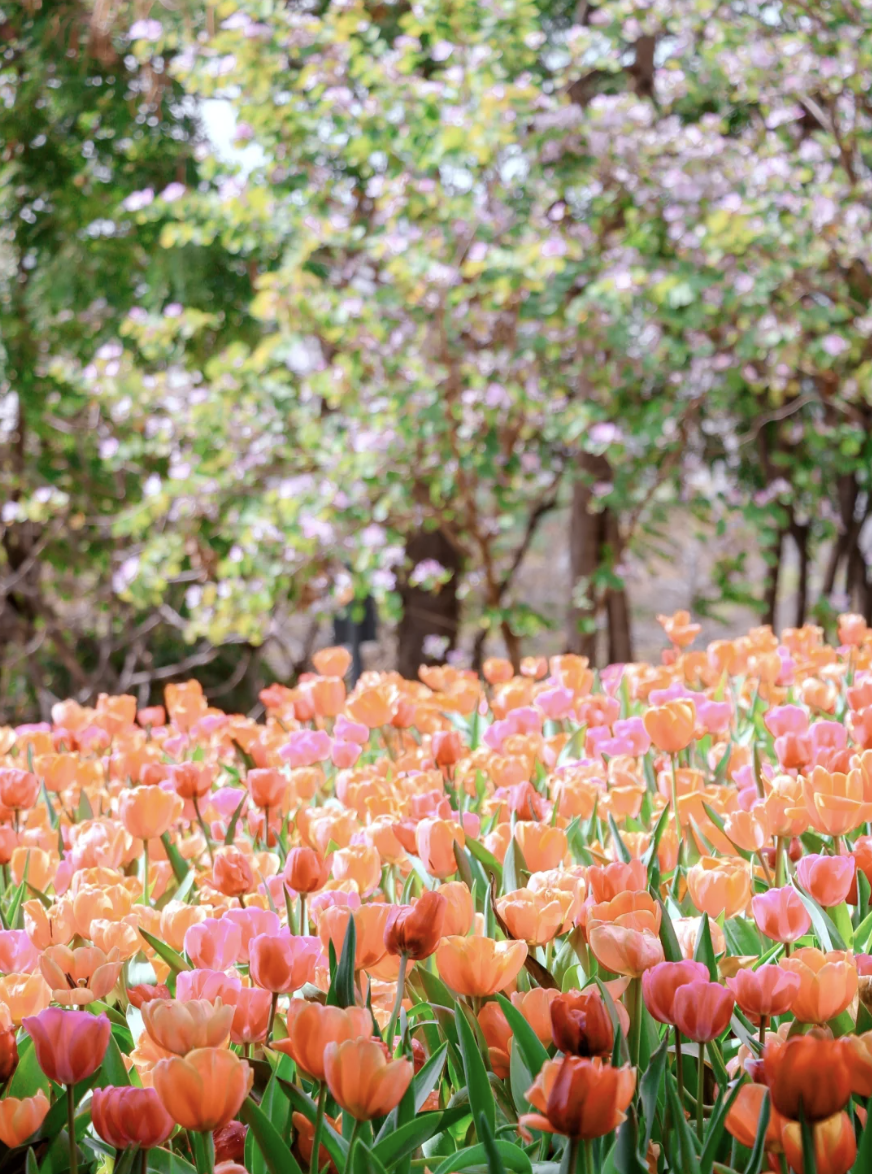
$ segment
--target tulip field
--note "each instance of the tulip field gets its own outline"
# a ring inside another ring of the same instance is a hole
[[[450,667],[421,667],[418,680],[368,672],[350,689],[345,649],[322,649],[294,686],[264,689],[262,721],[212,708],[196,680],[166,686],[164,704],[137,710],[135,697],[101,695],[93,707],[61,701],[48,722],[0,729],[0,1143],[0,1174],[212,1174],[462,1174],[760,1174],[841,1174],[872,1171],[872,1131],[864,1130],[872,1082],[872,639],[861,617],[843,614],[833,646],[812,625],[775,634],[766,627],[698,649],[700,628],[680,613],[661,619],[667,639],[660,663],[591,668],[581,656],[485,661],[482,676]]]

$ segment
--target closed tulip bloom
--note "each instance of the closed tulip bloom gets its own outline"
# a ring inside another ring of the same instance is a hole
[[[689,699],[676,699],[648,709],[643,716],[643,721],[646,732],[656,747],[664,753],[674,754],[690,745],[694,738],[696,719],[696,709],[693,701]]]
[[[267,1035],[271,1004],[271,992],[256,987],[239,990],[235,1005],[230,1034],[231,1041],[235,1044],[247,1044],[264,1040]]]
[[[447,902],[443,932],[444,936],[465,936],[472,927],[475,911],[471,892],[465,883],[461,881],[454,881],[442,884],[435,890],[445,897]]]
[[[231,908],[223,914],[221,920],[236,925],[240,931],[241,941],[237,962],[248,965],[250,959],[250,944],[253,939],[262,934],[278,934],[282,928],[277,913],[252,905],[245,908]],[[207,968],[220,969],[213,964]]]
[[[525,1018],[543,1044],[550,1045],[552,1038],[551,1006],[560,995],[559,990],[535,987],[526,992],[518,991],[512,994],[510,1000]]]
[[[459,731],[455,730],[438,731],[433,734],[431,740],[431,752],[436,765],[442,767],[449,767],[455,765],[463,756],[466,749]]]
[[[234,1007],[230,1005],[225,1006],[219,998],[213,1003],[205,999],[181,1001],[172,1000],[153,1000],[143,1005],[141,1012],[146,1031],[155,1043],[166,1051],[183,1056],[194,1049],[226,1046],[234,1016]]]
[[[213,1003],[220,998],[224,1004],[234,1004],[238,993],[242,987],[241,979],[236,972],[227,973],[209,970],[185,970],[178,974],[176,980],[176,998],[181,1001],[192,999],[206,999]]]
[[[183,800],[175,792],[163,789],[159,786],[141,786],[123,792],[120,801],[120,818],[127,832],[136,839],[147,840],[158,838],[172,826],[181,815],[183,810]]]
[[[514,830],[514,837],[521,851],[525,864],[531,873],[548,871],[562,867],[568,852],[568,843],[566,832],[561,828],[545,823],[530,821],[523,821],[516,824]]]
[[[324,910],[318,923],[319,937],[326,953],[329,944],[332,940],[337,959],[340,957],[349,918],[353,916],[356,932],[355,971],[367,970],[380,962],[387,952],[385,941],[385,931],[391,907],[383,903],[366,904],[352,911],[349,907],[336,906]]]
[[[204,762],[187,761],[179,764],[168,766],[168,776],[177,794],[187,800],[199,799],[208,793],[211,789],[215,774],[215,767]]]
[[[187,929],[184,939],[184,950],[196,968],[219,970],[228,970],[238,961],[242,947],[242,937],[240,927],[228,918],[207,918]]]
[[[824,1120],[843,1109],[851,1094],[851,1073],[849,1053],[844,1042],[812,1033],[792,1037],[784,1041],[773,1039],[768,1042],[763,1053],[763,1075],[769,1087],[773,1106],[782,1116],[798,1121],[801,1107],[808,1121]]]
[[[841,1112],[813,1125],[813,1141],[817,1174],[846,1174],[854,1165],[857,1155],[857,1143],[854,1128],[847,1113]],[[782,1123],[781,1142],[788,1163],[793,1170],[800,1172],[804,1171],[801,1124],[791,1121],[786,1121]]]
[[[369,1009],[355,1007],[346,1009],[314,1003],[303,1002],[298,1009],[294,1000],[288,1020],[288,1035],[286,1039],[273,1041],[271,1047],[290,1056],[307,1075],[318,1081],[323,1081],[325,1077],[324,1059],[326,1046],[332,1043],[337,1044],[356,1039],[369,1039],[373,1032],[373,1020]]]
[[[292,936],[287,930],[275,935],[263,934],[254,938],[249,946],[251,980],[257,986],[274,993],[292,993],[314,979],[315,968],[322,952],[320,943],[317,938]]]
[[[832,907],[840,904],[846,900],[851,890],[855,875],[855,859],[851,856],[825,856],[817,854],[810,854],[801,858],[797,865],[797,876],[804,889],[823,907]]]
[[[630,977],[640,977],[646,970],[665,960],[659,936],[647,930],[642,931],[613,924],[598,924],[589,933],[589,945],[597,961],[607,970]]]
[[[688,891],[695,907],[701,913],[705,913],[714,918],[721,916],[731,918],[744,911],[751,897],[751,879],[748,865],[741,859],[719,859],[704,856],[688,871],[687,878]]]
[[[169,1115],[183,1128],[199,1132],[210,1132],[222,1127],[235,1117],[252,1086],[254,1073],[250,1066],[229,1049],[208,1047],[192,1051],[185,1057],[175,1057],[161,1060],[155,1065],[152,1076],[154,1088]]]
[[[573,990],[558,995],[551,1004],[550,1013],[553,1044],[565,1054],[585,1057],[610,1056],[614,1045],[614,1028],[609,1014],[601,995],[597,989],[589,988],[583,991]]]
[[[341,1108],[359,1121],[385,1116],[399,1103],[410,1084],[414,1073],[413,1063],[404,1059],[388,1060],[384,1046],[376,1040],[358,1038],[340,1043],[327,1043],[324,1054],[325,1078],[331,1094]]]
[[[587,871],[587,881],[590,893],[594,903],[609,902],[624,891],[639,892],[647,890],[648,876],[646,867],[640,859],[634,859],[627,863],[617,861],[605,866],[591,866]]]
[[[674,1025],[674,999],[679,988],[690,983],[708,982],[710,976],[707,965],[694,961],[685,961],[677,962],[663,961],[643,973],[642,978],[642,989],[645,1005],[653,1018],[663,1024]]]
[[[619,894],[609,901],[591,905],[587,909],[586,925],[589,933],[597,924],[612,924],[659,935],[662,914],[660,907],[647,892],[637,892],[627,891]]]
[[[508,1079],[510,1072],[510,1051],[513,1034],[501,1006],[495,1002],[487,1002],[481,1009],[477,1018],[488,1049],[488,1056],[492,1069],[499,1079]]]
[[[255,886],[254,874],[248,858],[239,850],[231,846],[221,847],[215,854],[212,879],[215,888],[225,896],[236,898],[252,891]]]
[[[164,1145],[175,1128],[175,1123],[167,1112],[153,1088],[108,1087],[93,1090],[91,1106],[92,1123],[97,1134],[105,1141],[119,1150],[138,1145],[144,1150]]]
[[[155,999],[164,999],[168,1000],[172,998],[169,988],[164,984],[140,984],[136,986],[127,988],[127,996],[130,1003],[139,1010],[144,1004]]]
[[[852,1093],[865,1099],[872,1095],[872,1032],[868,1032],[858,1036],[854,1035],[843,1036],[842,1040],[847,1050],[847,1060],[851,1075]]]
[[[502,896],[497,903],[497,910],[513,938],[525,941],[531,945],[543,945],[552,940],[562,927],[565,914],[564,904],[555,899],[550,899],[547,893],[533,891],[529,889],[520,889]]]
[[[768,1092],[765,1085],[755,1083],[742,1085],[729,1111],[725,1122],[727,1131],[742,1145],[749,1149],[753,1148],[758,1131],[760,1114]],[[766,1133],[766,1149],[770,1152],[779,1150],[781,1146],[781,1131],[784,1120],[778,1112],[770,1106],[770,1118]]]
[[[442,936],[448,902],[439,892],[427,890],[413,906],[393,906],[386,922],[384,939],[387,952],[392,955],[402,955],[415,960],[425,959],[434,952]]]
[[[12,974],[0,976],[0,1001],[8,1010],[13,1024],[19,1026],[27,1016],[34,1016],[43,1011],[51,1001],[52,993],[41,973],[25,974]]]
[[[333,646],[316,651],[312,656],[312,662],[316,671],[323,676],[343,678],[351,665],[351,655],[346,648],[339,646]]]
[[[416,852],[428,873],[440,879],[446,878],[457,871],[457,863],[454,853],[454,844],[465,845],[465,835],[460,825],[451,820],[428,818],[418,822],[415,834]]]
[[[719,983],[707,981],[694,981],[679,987],[675,994],[673,1005],[674,1022],[679,1031],[690,1040],[699,1043],[707,1043],[723,1034],[729,1025],[735,1001],[731,992]]]
[[[525,1097],[538,1113],[521,1115],[519,1124],[529,1129],[563,1134],[573,1139],[589,1140],[610,1133],[621,1124],[634,1093],[636,1080],[635,1070],[628,1065],[616,1067],[606,1064],[598,1057],[592,1059],[566,1055],[561,1059],[546,1061]]]
[[[0,1141],[10,1148],[19,1147],[31,1137],[41,1126],[48,1113],[50,1105],[48,1099],[43,1091],[39,1090],[35,1095],[23,1098],[6,1097],[0,1101]]]
[[[751,900],[751,910],[755,923],[763,934],[771,939],[785,944],[794,942],[807,933],[811,926],[811,918],[798,892],[791,885],[780,888],[773,888],[763,893],[756,894]]]
[[[289,780],[277,767],[251,769],[247,774],[246,781],[252,801],[256,806],[263,808],[281,808],[289,789],[290,784]]]
[[[858,987],[858,975],[850,952],[832,951],[826,954],[813,947],[807,947],[798,950],[788,958],[780,959],[779,966],[798,975],[800,979],[800,988],[793,1000],[791,1009],[797,1020],[804,1023],[823,1024],[840,1014],[851,1004]]]
[[[800,976],[774,964],[766,964],[756,970],[742,969],[733,977],[726,979],[726,983],[732,992],[740,1009],[757,1025],[764,1019],[782,1015],[790,1011],[794,999],[800,988],[801,983]]]
[[[62,1010],[56,1007],[48,1007],[35,1016],[24,1019],[21,1024],[32,1039],[38,1062],[43,1072],[54,1082],[69,1086],[88,1078],[100,1067],[109,1042],[112,1027],[105,1014],[94,1016],[87,1012]]]
[[[15,1027],[10,1026],[0,1029],[0,1084],[6,1083],[13,1074],[17,1067],[19,1059]]]
[[[510,985],[518,975],[527,957],[527,946],[524,942],[510,941],[498,942],[490,938],[450,936],[442,939],[435,953],[437,969],[441,978],[456,994],[474,997],[488,997]]]
[[[213,1140],[215,1153],[216,1169],[224,1163],[232,1164],[244,1158],[245,1143],[248,1127],[241,1122],[235,1120],[213,1132]]]
[[[289,849],[283,871],[283,877],[286,884],[297,893],[307,894],[318,891],[326,885],[329,878],[329,868],[321,856],[313,849],[305,847]]]
[[[35,774],[23,769],[7,767],[0,769],[0,805],[8,809],[17,810],[29,809],[35,805],[39,794],[39,780]]]

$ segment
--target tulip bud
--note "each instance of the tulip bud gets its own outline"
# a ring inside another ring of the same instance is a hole
[[[10,1027],[0,1033],[0,1084],[7,1082],[16,1070],[19,1058],[17,1046],[15,1029]]]
[[[402,955],[417,960],[429,957],[435,950],[442,936],[448,903],[445,897],[436,891],[428,890],[419,899],[415,905],[394,907],[391,911],[385,929],[384,941],[389,954]]]

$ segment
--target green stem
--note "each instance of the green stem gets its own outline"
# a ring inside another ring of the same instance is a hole
[[[765,1047],[768,1016],[761,1015],[759,1031],[759,1041],[761,1048]]]
[[[785,837],[780,836],[776,838],[776,856],[775,887],[779,888],[783,887],[785,876]]]
[[[149,1151],[148,1148],[143,1148],[140,1152],[140,1174],[148,1174],[148,1155]]]
[[[308,932],[307,914],[306,903],[306,893],[299,893],[299,934],[305,936]]]
[[[580,1143],[578,1154],[578,1160],[579,1174],[594,1174],[594,1168],[592,1148],[592,1141],[589,1139],[583,1139]]]
[[[671,765],[671,781],[672,803],[673,816],[677,843],[676,877],[677,877],[681,862],[682,856],[682,836],[678,802],[677,765],[677,759],[674,753],[670,755]]]
[[[67,1120],[70,1162],[69,1169],[71,1174],[77,1174],[78,1166],[78,1152],[76,1139],[74,1085],[70,1084],[67,1088]]]
[[[195,795],[193,799],[195,814],[198,824],[204,836],[210,861],[210,864],[214,865],[214,854],[212,842],[209,832],[200,812],[198,797]]]
[[[143,904],[149,907],[151,903],[149,891],[149,859],[148,840],[144,838],[143,843]]]
[[[641,1024],[643,1003],[641,978],[636,977],[631,979],[630,990],[631,1017],[630,1032],[630,1058],[632,1066],[639,1067],[641,1039]]]
[[[352,1155],[352,1150],[360,1129],[361,1122],[355,1118],[353,1127],[349,1139],[348,1150],[347,1152],[349,1159]]]
[[[704,1128],[704,1090],[705,1068],[705,1046],[704,1042],[699,1042],[697,1094],[697,1133],[700,1140],[703,1138]]]
[[[324,1117],[328,1089],[325,1081],[321,1081],[313,1132],[313,1145],[310,1163],[310,1174],[318,1174],[319,1168],[319,1154],[323,1121]]]
[[[389,1051],[393,1053],[394,1043],[394,1035],[397,1021],[399,1017],[405,990],[405,981],[408,958],[403,952],[400,956],[400,967],[397,982],[397,990],[394,1004],[385,1038]]]
[[[674,1029],[675,1037],[676,1063],[676,1078],[677,1082],[679,1103],[683,1110],[684,1102],[683,1054],[681,1044],[681,1036],[678,1028],[676,1025]]]
[[[273,992],[272,996],[270,1012],[268,1024],[267,1037],[267,1043],[271,1042],[279,995],[279,992]]]

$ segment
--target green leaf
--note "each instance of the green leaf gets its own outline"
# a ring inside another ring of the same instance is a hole
[[[139,932],[143,938],[170,967],[175,973],[192,968],[188,962],[170,946],[153,935],[140,927]]]
[[[488,1174],[505,1174],[505,1167],[496,1145],[494,1136],[486,1118],[482,1113],[477,1120],[477,1129],[485,1149]]]
[[[19,1060],[16,1069],[6,1087],[3,1096],[19,1099],[35,1095],[40,1089],[48,1096],[50,1092],[50,1083],[39,1065],[32,1039],[24,1034],[18,1044]]]
[[[643,1152],[647,1152],[653,1131],[661,1084],[666,1065],[669,1046],[669,1033],[668,1028],[659,1046],[650,1058],[649,1064],[642,1076],[640,1086],[640,1096],[644,1117],[645,1126]]]
[[[730,1091],[728,1096],[720,1095],[718,1105],[709,1121],[699,1164],[699,1174],[711,1174],[712,1168],[725,1128],[726,1118],[741,1089],[741,1083],[736,1083]]]
[[[503,872],[503,867],[493,854],[477,840],[467,836],[466,846],[469,851],[481,864],[486,872],[495,876],[498,886],[502,884]]]
[[[224,840],[225,845],[232,845],[234,842],[238,822],[248,797],[246,792],[243,792],[242,797],[231,817]]]
[[[516,839],[512,834],[504,859],[502,874],[502,887],[501,892],[504,894],[522,888],[530,874],[525,862],[522,851]]]
[[[41,788],[42,798],[48,813],[50,825],[53,829],[59,827],[59,818],[55,809],[49,793],[43,780]]]
[[[83,787],[80,792],[76,814],[76,823],[81,823],[94,818],[93,808],[86,792]]]
[[[27,1151],[25,1161],[25,1174],[38,1174],[39,1168],[35,1151],[31,1146]]]
[[[383,1166],[390,1167],[407,1154],[412,1152],[439,1131],[441,1127],[442,1114],[437,1112],[424,1114],[401,1126],[382,1139],[373,1147],[372,1152]]]
[[[488,1165],[488,1150],[483,1142],[458,1151],[444,1159],[432,1172],[432,1174],[461,1174],[476,1167]],[[519,1174],[532,1174],[533,1167],[529,1157],[518,1145],[498,1139],[492,1144],[506,1168]]]
[[[156,1174],[195,1174],[195,1167],[175,1153],[162,1147],[156,1147],[148,1151],[148,1170]]]
[[[664,952],[664,956],[667,961],[676,962],[682,961],[683,957],[673,925],[665,906],[659,895],[653,894],[661,909],[661,923],[659,935]]]
[[[189,866],[170,837],[169,832],[165,832],[160,838],[165,850],[173,872],[177,882],[181,884],[187,875],[189,870]]]
[[[353,915],[349,915],[340,958],[331,978],[326,1005],[347,1008],[355,1006],[354,966],[356,950],[356,927]]]
[[[386,1174],[385,1168],[372,1150],[371,1151],[359,1137],[355,1142],[349,1155],[348,1170],[353,1174]]]
[[[610,831],[619,859],[625,863],[630,863],[632,859],[632,855],[622,839],[620,832],[611,812],[608,812],[608,824]]]
[[[249,1126],[269,1174],[301,1174],[300,1168],[282,1137],[264,1110],[249,1097],[243,1103],[238,1114],[241,1121]]]
[[[759,955],[761,948],[760,936],[755,924],[742,916],[725,920],[723,928],[725,939],[730,953],[735,956],[748,956]]]
[[[452,843],[454,856],[460,880],[466,885],[468,889],[472,892],[474,887],[474,882],[469,858],[464,850],[455,839]]]
[[[321,1144],[326,1148],[332,1160],[340,1171],[344,1169],[347,1161],[348,1151],[348,1142],[331,1125],[325,1118],[322,1128]],[[305,1095],[299,1087],[279,1077],[279,1081],[290,1102],[293,1109],[303,1114],[310,1122],[314,1123],[316,1115],[316,1107],[309,1097]]]
[[[813,1128],[806,1119],[801,1100],[800,1103],[800,1125],[802,1145],[803,1169],[803,1174],[817,1174],[816,1154],[814,1143]]]
[[[432,1091],[437,1086],[443,1070],[448,1049],[447,1041],[434,1053],[430,1057],[415,1076],[413,1081],[414,1099],[414,1109],[416,1113],[421,1112],[423,1105]]]
[[[539,1073],[543,1065],[548,1060],[548,1053],[529,1023],[520,1011],[503,994],[497,994],[497,1000],[505,1015],[514,1037],[514,1042],[523,1054],[526,1066],[534,1079]]]
[[[128,1072],[123,1059],[122,1053],[113,1035],[110,1036],[105,1055],[97,1075],[95,1087],[103,1088],[112,1086],[127,1087],[130,1083]]]
[[[810,915],[814,929],[822,949],[826,952],[834,950],[845,951],[847,947],[835,924],[823,908],[806,892],[794,877],[793,884]]]
[[[688,1124],[684,1110],[679,1100],[675,1078],[671,1071],[666,1071],[666,1091],[674,1128],[678,1143],[678,1167],[683,1174],[697,1174],[697,1168],[698,1162],[695,1138]]]
[[[744,1174],[760,1174],[766,1151],[766,1135],[771,1113],[770,1099],[768,1090],[762,1101],[755,1141],[748,1161],[746,1165]]]
[[[703,963],[707,966],[712,982],[718,982],[719,978],[713,945],[708,916],[704,914],[700,917],[700,921],[694,953],[694,960]]]
[[[459,1046],[461,1052],[471,1108],[475,1120],[481,1113],[485,1116],[492,1130],[496,1130],[496,1108],[494,1098],[483,1059],[476,1038],[463,1010],[459,1007],[456,1016]]]
[[[515,1109],[518,1115],[532,1111],[533,1107],[527,1100],[526,1094],[533,1085],[534,1079],[531,1073],[522,1050],[515,1040],[509,1051],[509,1084]]]

